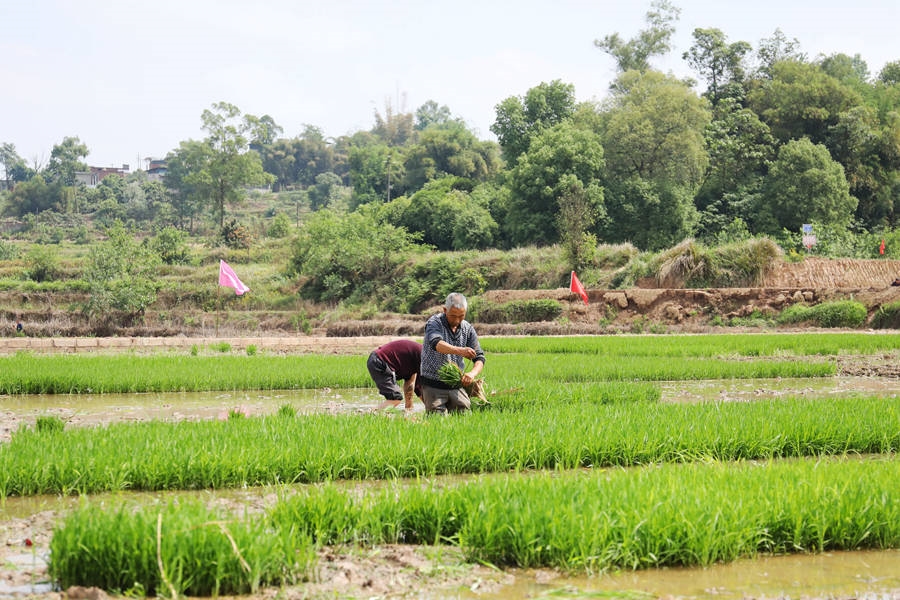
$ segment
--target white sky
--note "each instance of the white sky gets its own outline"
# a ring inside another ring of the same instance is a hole
[[[558,79],[574,85],[578,101],[603,98],[614,73],[614,61],[592,43],[615,31],[628,40],[644,27],[650,0],[371,0],[154,0],[0,0],[0,143],[12,143],[29,164],[45,166],[53,146],[67,136],[77,136],[89,147],[89,165],[138,167],[138,159],[160,158],[187,139],[202,139],[201,112],[220,100],[236,105],[243,113],[271,116],[284,130],[283,137],[294,137],[309,123],[334,137],[373,127],[375,110],[383,114],[387,102],[410,113],[430,99],[447,106],[483,139],[490,139],[496,105],[509,96],[521,96],[536,85]],[[889,61],[900,60],[897,38],[900,0],[671,0],[682,10],[671,54],[653,66],[683,76],[693,75],[680,57],[691,45],[693,28],[720,28],[730,42],[744,40],[755,48],[779,27],[788,39],[796,38],[809,58],[837,53],[861,54],[873,76]]]

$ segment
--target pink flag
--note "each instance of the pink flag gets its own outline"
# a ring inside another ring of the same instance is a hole
[[[581,296],[585,304],[588,304],[588,296],[585,289],[578,278],[574,270],[571,273],[570,291],[577,294]]]
[[[230,287],[235,290],[236,295],[241,295],[250,290],[237,276],[233,270],[224,260],[220,260],[220,267],[218,284],[221,286]]]

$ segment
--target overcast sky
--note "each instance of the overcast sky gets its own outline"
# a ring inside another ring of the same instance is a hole
[[[628,0],[371,0],[239,0],[0,0],[0,143],[12,143],[29,164],[45,166],[53,146],[67,136],[77,136],[91,150],[86,162],[93,166],[137,166],[150,157],[161,158],[187,139],[202,139],[201,113],[220,100],[236,105],[243,113],[271,116],[283,129],[283,137],[294,137],[309,123],[332,137],[372,128],[376,109],[383,114],[387,103],[411,113],[429,99],[446,106],[482,139],[495,139],[490,131],[496,105],[509,96],[523,96],[531,87],[557,79],[575,86],[577,100],[603,99],[615,72],[613,59],[593,45],[595,40],[616,32],[628,40],[643,28],[650,3]],[[671,0],[682,11],[670,55],[652,65],[680,76],[692,75],[680,56],[690,47],[694,28],[719,28],[730,42],[744,40],[754,47],[779,29],[811,58],[837,53],[860,54],[874,76],[889,61],[900,60],[900,45],[897,40],[900,0]]]

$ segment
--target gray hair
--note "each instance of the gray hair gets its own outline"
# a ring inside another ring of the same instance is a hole
[[[454,308],[458,309],[467,310],[467,300],[465,296],[460,293],[455,292],[449,294],[446,299],[445,304],[445,308],[448,309]]]

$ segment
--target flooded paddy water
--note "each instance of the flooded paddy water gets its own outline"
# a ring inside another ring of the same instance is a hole
[[[512,570],[501,573],[479,566],[429,590],[428,578],[419,580],[417,591],[405,589],[404,597],[489,599],[539,597],[715,598],[725,600],[752,598],[853,598],[877,600],[900,600],[900,550],[883,551],[833,552],[814,555],[764,556],[706,568],[658,569],[587,576],[569,576],[550,570]],[[53,415],[66,420],[69,426],[93,426],[116,422],[226,419],[232,410],[251,416],[274,413],[288,403],[300,412],[359,413],[372,412],[382,399],[373,388],[248,392],[163,393],[41,396],[42,395],[0,396],[0,442],[8,440],[19,427],[32,425],[38,416]],[[46,554],[53,525],[79,502],[76,497],[43,497],[8,498],[0,504],[0,598],[43,595],[59,597],[46,580]],[[744,402],[781,397],[826,398],[869,395],[896,397],[900,394],[900,379],[891,377],[830,377],[824,378],[660,382],[663,402]],[[303,597],[399,597],[399,593],[380,594],[360,583],[359,589],[353,587],[354,576],[325,571],[319,584],[322,596],[299,594]],[[192,492],[213,502],[262,508],[277,499],[278,491],[271,488]],[[166,493],[127,493],[129,502],[157,502],[186,492]],[[355,577],[361,581],[380,576],[369,567],[359,566]],[[329,577],[344,577],[340,588],[329,587]],[[382,578],[394,579],[390,571],[380,571]],[[342,565],[352,564],[352,558],[342,557]],[[422,551],[410,548],[409,555]],[[414,410],[421,413],[421,403]]]

